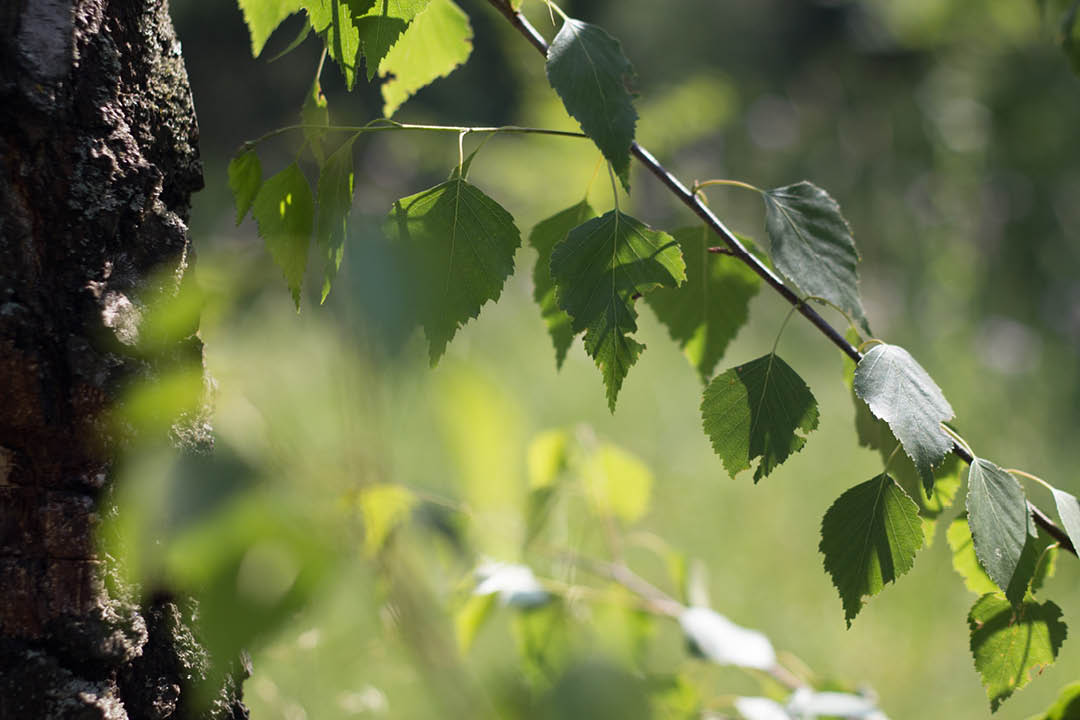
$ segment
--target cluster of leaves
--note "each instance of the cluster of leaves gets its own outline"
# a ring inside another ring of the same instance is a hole
[[[612,168],[614,207],[600,215],[585,200],[538,223],[527,239],[539,256],[533,273],[536,299],[553,341],[559,365],[577,334],[600,370],[612,413],[623,381],[645,347],[637,339],[637,300],[644,297],[706,384],[701,404],[703,428],[730,475],[752,468],[757,483],[804,446],[819,422],[817,403],[805,380],[775,350],[713,375],[729,342],[747,318],[747,307],[769,262],[799,294],[798,307],[813,301],[836,309],[850,322],[852,340],[863,344],[845,373],[854,395],[859,442],[882,453],[883,472],[843,493],[823,516],[820,548],[850,625],[865,600],[911,569],[917,552],[932,541],[936,520],[952,503],[961,485],[959,464],[947,458],[952,450],[969,458],[965,520],[948,531],[957,569],[981,595],[969,614],[971,650],[994,709],[1056,655],[1066,632],[1059,607],[1033,598],[1053,564],[1054,543],[1038,532],[1017,475],[974,453],[945,423],[953,419],[953,410],[926,370],[903,348],[874,339],[859,296],[856,245],[838,205],[825,191],[806,181],[766,191],[733,181],[713,181],[755,190],[764,201],[767,260],[744,263],[743,245],[732,259],[710,247],[712,232],[706,225],[662,232],[619,210],[615,176],[628,193],[636,116],[630,89],[634,72],[619,43],[600,27],[565,16],[545,60],[548,82]],[[462,159],[445,182],[392,203],[383,232],[416,278],[411,323],[423,328],[434,365],[459,328],[500,296],[522,238],[511,214],[468,179],[472,156]],[[387,117],[416,89],[453,69],[468,56],[470,31],[466,17],[450,0],[382,2],[305,2],[270,4],[262,0],[241,0],[257,54],[276,25],[289,13],[302,9],[352,86],[361,56],[371,78],[381,73]],[[246,147],[229,166],[240,221],[250,209],[276,263],[281,267],[298,308],[312,234],[324,262],[324,300],[342,258],[353,191],[352,145],[363,132],[404,127],[384,119],[358,129],[329,155],[322,147],[330,127],[317,80],[305,111],[304,134],[318,168],[317,198],[296,162],[264,181],[255,147]],[[1072,494],[1050,487],[1072,546],[1080,545],[1080,505]],[[619,502],[632,505],[633,468],[618,463]],[[1077,4],[1068,8],[1066,46],[1071,48]],[[493,570],[480,587],[504,588]],[[519,595],[537,600],[535,588]]]

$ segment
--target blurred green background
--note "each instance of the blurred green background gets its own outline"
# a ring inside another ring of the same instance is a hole
[[[378,249],[377,229],[393,200],[439,182],[457,161],[455,137],[389,132],[358,141],[354,228],[340,277],[325,307],[308,291],[299,317],[250,220],[236,229],[224,168],[239,143],[296,120],[321,50],[313,38],[276,63],[251,58],[246,27],[233,3],[174,0],[173,10],[198,110],[207,189],[196,197],[191,226],[199,257],[196,270],[212,299],[202,319],[207,363],[219,387],[217,428],[224,439],[296,512],[320,492],[329,506],[363,483],[398,482],[470,508],[484,530],[471,540],[484,552],[514,562],[526,492],[526,443],[538,432],[554,426],[617,444],[641,458],[655,473],[649,512],[639,525],[705,565],[713,607],[739,624],[760,630],[822,675],[873,687],[890,717],[982,718],[990,711],[968,650],[967,611],[974,600],[951,569],[943,528],[908,576],[870,601],[849,630],[817,549],[821,516],[839,493],[881,471],[877,455],[857,447],[839,353],[804,322],[790,323],[778,350],[807,380],[820,404],[822,422],[804,449],[759,485],[727,476],[699,427],[700,381],[643,302],[638,339],[649,346],[623,386],[615,415],[608,413],[598,372],[577,342],[560,373],[530,291],[534,251],[522,248],[501,299],[458,333],[438,367],[429,370],[421,337],[394,338],[394,310],[401,292]],[[1080,159],[1074,149],[1080,89],[1034,1],[804,0],[564,2],[567,13],[601,25],[617,37],[639,73],[638,140],[684,181],[734,177],[768,188],[809,178],[839,200],[862,252],[861,290],[876,335],[908,348],[938,381],[957,413],[957,424],[976,451],[1005,467],[1022,467],[1075,494],[1080,453]],[[328,530],[332,537],[311,539],[312,556],[337,548],[275,632],[257,642],[247,696],[254,718],[403,717],[452,716],[403,639],[389,632],[377,564],[365,560],[360,537]],[[462,0],[476,33],[469,63],[408,102],[394,119],[414,122],[575,128],[544,79],[542,59],[484,1]],[[524,238],[535,222],[579,200],[600,157],[591,145],[556,138],[495,137],[477,157],[470,179],[513,213]],[[467,565],[430,532],[419,531],[401,542],[399,565],[439,597],[458,593]],[[468,658],[477,682],[513,688],[513,626],[504,609],[480,634]],[[703,670],[684,657],[677,624],[658,620],[650,641],[670,673],[687,668],[716,695],[759,692],[737,672]],[[719,370],[767,353],[788,308],[765,289],[751,306],[751,321],[729,348]],[[1000,709],[999,717],[1025,717],[1049,705],[1060,687],[1080,675],[1080,649],[1067,640],[1057,663]],[[694,222],[658,183],[635,167],[629,212],[656,227],[670,230]],[[382,112],[378,88],[362,83],[347,95],[334,67],[322,74],[334,123],[363,124]],[[730,227],[753,237],[762,235],[761,207],[752,195],[715,189],[708,200]],[[1064,555],[1045,593],[1072,619],[1079,565]],[[661,561],[634,549],[627,558],[643,575],[675,594]],[[266,176],[289,163],[299,144],[286,141],[261,152]],[[555,33],[541,2],[527,0],[524,8],[548,39]],[[590,190],[594,208],[610,208],[609,184],[602,175]],[[267,55],[285,46],[299,27],[296,17],[277,31]],[[603,547],[599,528],[567,543]],[[449,618],[435,615],[426,631],[453,633]],[[1036,485],[1028,496],[1048,510],[1053,503]],[[372,347],[404,342],[399,356]],[[333,508],[305,514],[308,525]]]

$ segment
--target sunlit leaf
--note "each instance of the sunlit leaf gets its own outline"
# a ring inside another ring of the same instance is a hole
[[[417,500],[413,493],[407,489],[398,485],[388,484],[378,484],[363,488],[358,498],[358,504],[364,527],[364,550],[370,556],[374,556],[381,549],[392,532],[408,518]]]
[[[353,156],[352,149],[355,138],[351,138],[329,156],[320,173],[318,185],[318,222],[316,240],[324,264],[322,289],[320,302],[325,301],[343,258],[345,240],[348,235],[348,221],[352,205],[354,186]]]
[[[912,568],[916,552],[923,546],[924,539],[917,506],[890,476],[882,474],[843,493],[827,511],[822,522],[820,550],[825,555],[825,566],[841,596],[848,626],[862,607],[864,597],[880,592],[886,583],[893,582]]]
[[[941,423],[953,418],[953,410],[934,381],[906,350],[898,346],[881,343],[869,349],[858,364],[854,377],[854,389],[857,395],[868,404],[874,416],[886,421],[919,472],[927,492],[931,491],[934,480],[933,467],[940,463],[954,443],[940,427]]]
[[[496,594],[477,595],[473,594],[467,597],[462,605],[455,614],[454,618],[455,632],[459,647],[463,653],[470,649],[476,636],[483,625],[491,615],[495,606]]]
[[[971,609],[968,619],[971,634],[970,647],[993,711],[1015,691],[1027,685],[1033,674],[1038,674],[1047,666],[1053,663],[1067,634],[1067,627],[1061,620],[1061,609],[1052,602],[1038,603],[1026,602],[1015,608],[1005,599],[995,594],[988,594],[979,599]]]
[[[853,319],[866,334],[870,333],[858,290],[857,265],[859,258],[850,229],[835,200],[823,190],[804,180],[796,184],[765,191],[763,197],[766,208],[766,229],[771,245],[771,257],[777,269],[793,282],[806,295],[824,299],[836,306]]]
[[[249,149],[232,158],[229,163],[228,170],[228,180],[230,189],[233,193],[236,210],[236,224],[239,225],[249,210],[258,192],[262,182],[262,175],[261,164],[257,154],[253,149]]]
[[[1008,591],[1021,564],[1025,546],[1034,531],[1023,490],[1015,478],[991,462],[977,457],[969,469],[968,480],[967,509],[975,551],[979,562],[999,588]],[[1028,578],[1023,578],[1024,587]]]
[[[550,271],[551,254],[556,244],[563,241],[572,230],[596,215],[586,200],[585,200],[538,223],[529,235],[529,244],[538,251],[538,258],[533,272],[534,298],[539,306],[556,351],[556,364],[560,369],[574,336],[570,316],[557,305],[555,284]]]
[[[520,244],[520,235],[509,213],[476,187],[456,175],[451,179],[430,189],[396,201],[384,228],[388,237],[400,245],[413,270],[415,282],[415,304],[429,343],[429,353],[432,365],[436,363],[459,328],[470,319],[477,317],[485,302],[497,300],[507,277],[512,273],[514,253]]]
[[[675,287],[685,280],[685,266],[678,246],[669,234],[653,230],[637,220],[617,210],[612,210],[577,227],[552,252],[550,268],[555,282],[558,304],[571,316],[573,333],[585,330],[585,348],[602,372],[612,413],[624,378],[645,346],[628,336],[637,330],[635,297],[662,286]]]
[[[1052,576],[1055,567],[1056,549],[1051,548],[1052,539],[1047,536],[1028,536],[1022,551],[1017,570],[1013,575],[1006,593],[1006,598],[1015,602],[1024,596],[1030,587],[1032,593],[1037,592],[1048,577]],[[951,522],[946,536],[952,553],[953,569],[963,578],[966,588],[977,595],[998,592],[999,588],[985,571],[977,559],[967,515],[963,513]]]
[[[755,483],[804,446],[805,435],[817,428],[818,412],[816,400],[801,377],[777,355],[771,353],[720,374],[706,388],[701,407],[704,430],[731,477],[750,467],[753,460],[760,457],[754,476]]]
[[[431,0],[427,7],[417,14],[379,64],[379,73],[388,79],[382,86],[385,117],[391,117],[402,104],[417,91],[440,77],[444,77],[466,61],[471,53],[473,32],[466,14],[451,0]]]
[[[567,467],[567,455],[569,436],[565,430],[556,429],[542,432],[538,434],[530,441],[527,451],[527,463],[529,483],[530,487],[537,488],[549,487],[554,484],[558,476]]]
[[[986,573],[978,561],[976,556],[966,513],[957,517],[950,523],[947,533],[947,540],[952,553],[952,567],[963,579],[965,587],[970,591],[980,596],[990,593],[996,593],[999,589]]]
[[[314,220],[314,205],[309,183],[295,162],[264,182],[253,202],[252,213],[258,225],[259,233],[263,238],[274,261],[281,269],[298,310],[300,306],[300,296]]]
[[[776,666],[776,656],[772,645],[764,634],[738,626],[727,618],[711,609],[702,607],[689,607],[679,615],[679,623],[691,645],[707,659],[718,664],[768,670]]]
[[[250,33],[253,58],[260,55],[266,42],[273,32],[284,19],[303,8],[303,0],[238,0],[238,4],[242,12]]]
[[[568,113],[580,122],[583,131],[592,138],[619,177],[624,187],[629,192],[629,161],[637,117],[629,87],[634,81],[635,75],[631,62],[623,55],[620,43],[601,28],[575,19],[566,19],[558,33],[549,46],[546,65],[548,80],[562,100]]]
[[[747,320],[749,303],[759,290],[760,278],[742,263],[722,256],[709,257],[708,247],[715,236],[705,225],[676,230],[672,235],[681,247],[686,265],[686,282],[677,289],[663,288],[647,296],[647,302],[704,380],[708,380],[728,345]]]
[[[303,0],[303,4],[308,13],[312,27],[323,38],[328,56],[335,61],[341,69],[345,79],[346,88],[351,90],[354,84],[360,44],[358,32],[353,23],[353,14],[348,0]]]
[[[373,79],[382,60],[415,16],[427,7],[431,0],[379,0],[363,14],[354,16],[354,23],[358,31],[363,54],[365,58],[367,77],[369,81]]]
[[[581,473],[587,501],[592,511],[597,514],[617,517],[625,523],[630,524],[640,519],[648,510],[653,480],[652,472],[641,460],[618,447],[606,444],[601,446],[587,458],[582,467]]]
[[[321,167],[325,161],[325,152],[323,146],[323,142],[329,126],[329,117],[328,104],[325,96],[322,91],[320,83],[317,78],[303,103],[300,115],[300,122],[304,126],[303,133],[306,141],[317,163]]]

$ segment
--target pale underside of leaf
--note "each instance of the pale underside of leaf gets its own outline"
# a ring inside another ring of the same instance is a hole
[[[856,393],[869,407],[874,416],[886,421],[893,434],[900,442],[922,478],[927,492],[932,489],[934,480],[933,467],[940,463],[952,446],[952,441],[941,427],[941,423],[953,418],[953,410],[934,381],[906,350],[898,346],[881,343],[870,348],[856,367],[853,386]]]

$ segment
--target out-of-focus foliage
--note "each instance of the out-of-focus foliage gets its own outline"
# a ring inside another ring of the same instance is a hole
[[[253,62],[240,13],[228,3],[173,3],[199,108],[209,188],[192,218],[204,284],[238,294],[238,302],[211,304],[203,314],[208,363],[217,381],[215,469],[171,470],[154,453],[129,461],[135,476],[162,478],[139,492],[132,536],[164,539],[118,546],[151,591],[157,582],[205,589],[211,615],[244,607],[250,622],[228,623],[218,652],[244,645],[254,651],[255,675],[247,686],[256,715],[267,717],[479,715],[489,706],[507,714],[582,712],[580,678],[594,678],[680,718],[699,710],[717,691],[789,706],[796,698],[730,670],[684,658],[676,622],[641,614],[636,596],[543,553],[553,545],[596,557],[614,552],[680,602],[685,598],[678,547],[707,561],[714,607],[790,648],[827,677],[808,678],[823,692],[833,674],[874,685],[893,717],[925,716],[928,696],[940,717],[983,717],[986,703],[958,620],[969,612],[944,552],[929,553],[846,634],[814,544],[820,516],[841,491],[882,470],[877,454],[854,451],[849,394],[835,387],[836,356],[793,319],[783,352],[814,389],[823,420],[813,442],[759,487],[728,481],[698,428],[699,381],[650,312],[641,313],[639,335],[651,345],[621,389],[619,415],[608,419],[589,359],[574,345],[557,377],[526,278],[533,251],[521,251],[500,305],[459,332],[438,370],[426,372],[420,342],[402,330],[410,299],[395,252],[374,232],[395,198],[440,181],[459,156],[451,136],[377,136],[355,142],[356,197],[340,273],[323,315],[348,330],[327,330],[316,317],[293,318],[275,288],[278,274],[253,252],[250,225],[233,232],[224,164],[238,144],[291,121],[309,92],[319,52],[313,39],[270,67]],[[1080,453],[1073,439],[1080,406],[1075,354],[1080,340],[1076,197],[1080,170],[1068,146],[1080,109],[1080,87],[1056,45],[1060,22],[1031,3],[991,0],[976,10],[961,2],[686,2],[659,14],[654,3],[568,2],[564,9],[617,35],[640,75],[638,138],[684,178],[742,177],[768,188],[810,178],[842,203],[862,252],[860,290],[875,331],[908,346],[947,392],[967,437],[982,452],[1066,485]],[[577,128],[545,81],[536,56],[481,2],[462,2],[474,29],[474,58],[400,107],[406,120]],[[512,211],[522,229],[587,195],[599,212],[611,206],[605,182],[587,192],[599,152],[553,138],[495,137],[477,157],[472,177]],[[606,442],[632,450],[653,472],[650,510],[609,548],[608,522],[592,518],[574,470]],[[529,611],[517,609],[506,577],[491,595],[473,596],[476,570],[489,561],[532,568],[554,599]],[[353,94],[329,71],[323,81],[334,123],[363,123],[382,112],[382,88],[359,81]],[[766,353],[786,310],[764,295],[752,305],[760,319],[727,348],[729,366]],[[634,194],[622,207],[656,227],[679,227],[690,219],[632,167]],[[1079,667],[1066,642],[1059,663],[1008,705],[1021,715],[1044,709]],[[160,387],[164,396],[132,404],[167,426],[173,407],[197,416],[197,372]],[[564,450],[549,449],[544,482],[528,485],[527,438],[552,425],[566,428]],[[709,189],[711,205],[737,229],[763,234],[755,203]],[[263,160],[270,172],[289,165],[298,147],[285,142]],[[294,17],[268,42],[269,53],[285,47],[303,23]],[[1067,557],[1050,585],[1061,595],[1076,583]],[[555,33],[541,2],[524,8],[550,40]],[[224,246],[243,260],[228,266],[210,251]],[[451,615],[473,640],[463,656]],[[410,580],[395,585],[385,566]]]

